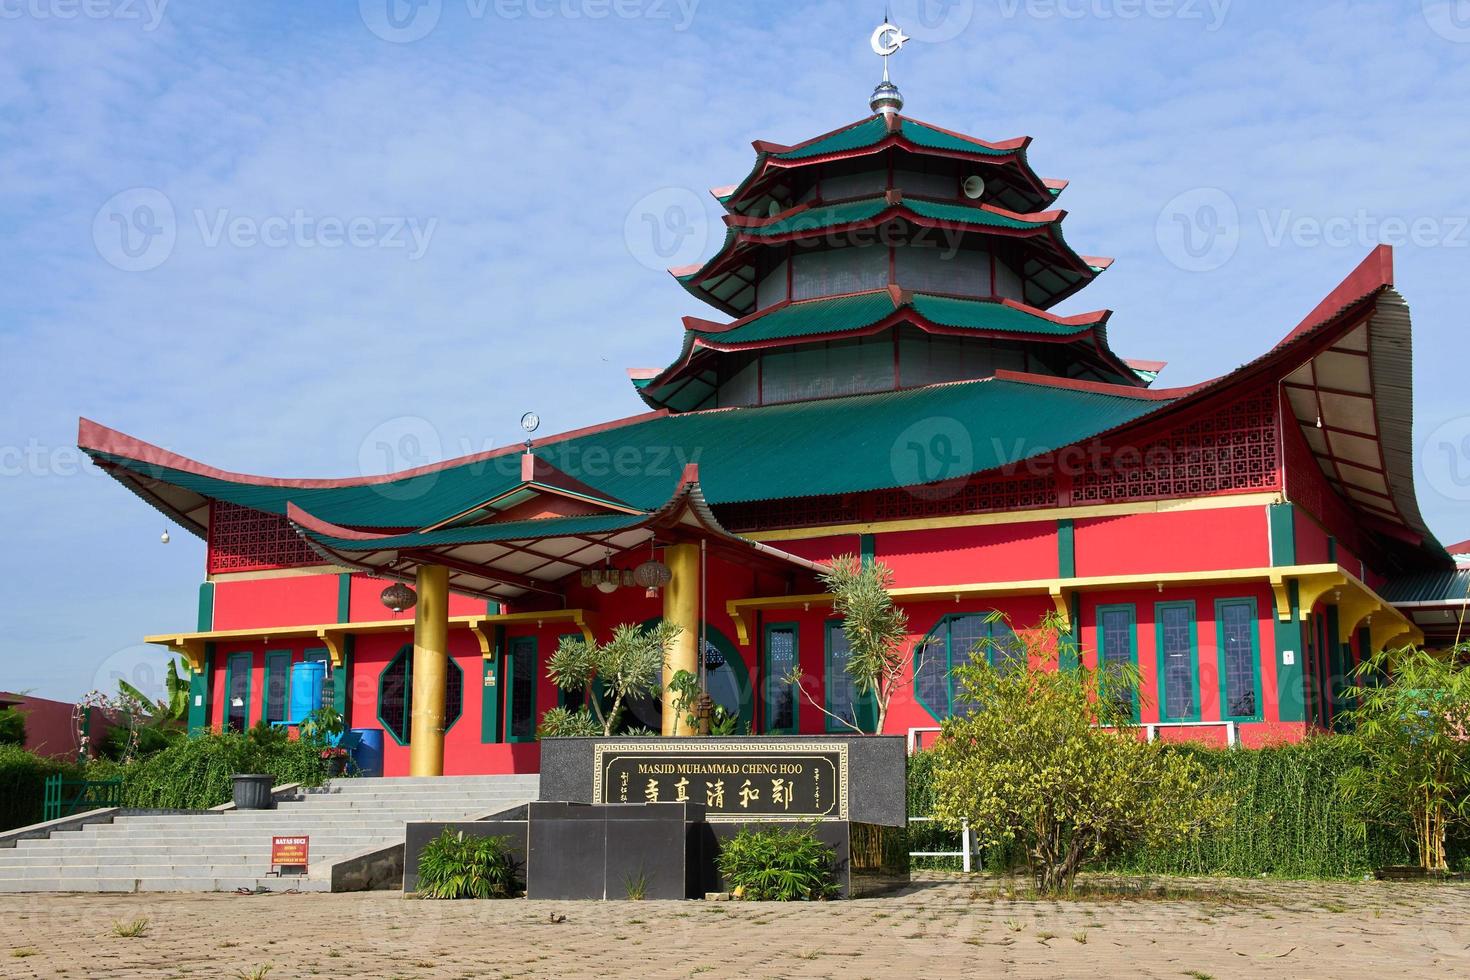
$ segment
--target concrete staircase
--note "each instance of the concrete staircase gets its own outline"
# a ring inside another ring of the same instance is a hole
[[[271,811],[228,811],[175,815],[118,815],[111,823],[91,824],[79,830],[53,832],[49,838],[17,841],[15,848],[0,849],[0,892],[44,892],[233,891],[239,888],[314,891],[332,891],[332,867],[404,843],[405,821],[477,819],[537,799],[538,775],[407,778],[358,778],[338,780],[280,803]],[[268,877],[271,836],[302,835],[311,837],[308,876]]]

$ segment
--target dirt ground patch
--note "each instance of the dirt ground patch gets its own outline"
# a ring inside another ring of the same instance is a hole
[[[1112,891],[1073,901],[1027,900],[996,879],[929,874],[897,896],[843,903],[793,904],[686,902],[555,903],[518,901],[436,903],[382,893],[343,895],[0,895],[0,977],[517,977],[753,978],[830,977],[845,980],[991,976],[1049,977],[1260,977],[1470,976],[1470,885],[1236,881],[1119,882],[1147,894],[1121,896]],[[128,924],[147,918],[141,935],[128,936]]]

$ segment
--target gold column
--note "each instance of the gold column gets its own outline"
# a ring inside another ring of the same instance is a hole
[[[412,717],[410,747],[410,776],[441,776],[444,770],[444,731],[448,660],[447,649],[448,627],[448,571],[444,566],[422,565],[417,569],[412,686]]]
[[[676,672],[683,670],[699,674],[699,598],[700,552],[698,544],[681,544],[668,547],[665,551],[665,560],[672,577],[664,592],[664,622],[681,627],[681,632],[666,656],[663,679],[662,735],[667,736],[698,734],[674,711],[675,694],[668,688]]]

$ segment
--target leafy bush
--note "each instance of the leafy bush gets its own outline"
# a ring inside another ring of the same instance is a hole
[[[542,717],[536,733],[538,738],[579,737],[595,737],[603,734],[603,728],[592,715],[590,710],[584,707],[575,711],[559,706],[548,710]]]
[[[230,733],[207,733],[181,740],[157,753],[127,765],[97,759],[88,765],[88,779],[123,778],[123,805],[137,808],[204,809],[227,802],[232,798],[232,774],[250,773],[271,774],[277,784],[298,782],[311,787],[325,781],[326,769],[319,744],[311,741],[286,741],[271,733],[252,733],[248,734]]]
[[[979,842],[991,850],[1015,846],[1024,857],[1039,890],[1049,893],[1071,892],[1078,871],[1138,844],[1164,848],[1185,843],[1224,818],[1226,800],[1213,789],[1203,769],[1186,756],[1144,741],[1130,721],[1137,699],[1136,678],[1124,670],[1055,666],[1061,631],[1052,621],[1017,637],[1027,646],[1018,656],[1007,655],[998,666],[978,657],[956,672],[963,690],[957,701],[971,708],[946,720],[936,754],[934,814],[952,831],[966,821]]]
[[[743,899],[785,901],[824,899],[834,896],[839,891],[834,874],[835,851],[818,839],[814,828],[756,831],[746,828],[722,844],[718,860],[718,868],[727,885]]]
[[[26,738],[25,716],[19,711],[14,708],[0,708],[0,745],[9,745],[24,746]]]
[[[80,778],[81,774],[79,767],[61,760],[38,756],[18,746],[0,744],[0,830],[7,830],[40,822],[44,817],[45,783],[48,776],[60,773],[69,778]]]
[[[516,862],[507,847],[508,838],[501,836],[475,837],[446,828],[440,835],[427,843],[419,854],[418,896],[432,899],[483,899],[512,897],[521,889],[516,874]]]

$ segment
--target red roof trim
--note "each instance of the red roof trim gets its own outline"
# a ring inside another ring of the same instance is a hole
[[[1167,366],[1168,362],[1164,361],[1148,360],[1125,358],[1124,362],[1128,367],[1138,371],[1155,372],[1160,372]]]
[[[327,489],[388,484],[524,451],[524,444],[514,444],[395,473],[362,477],[311,479],[276,478],[222,470],[143,441],[85,418],[79,420],[78,446],[85,451],[103,453],[150,465],[164,467],[235,484],[294,489]],[[536,445],[553,444],[671,415],[666,408],[557,434],[537,440]]]
[[[1395,285],[1394,258],[1392,246],[1380,245],[1374,249],[1352,273],[1345,279],[1294,329],[1278,344],[1279,348],[1337,315],[1372,294]]]

